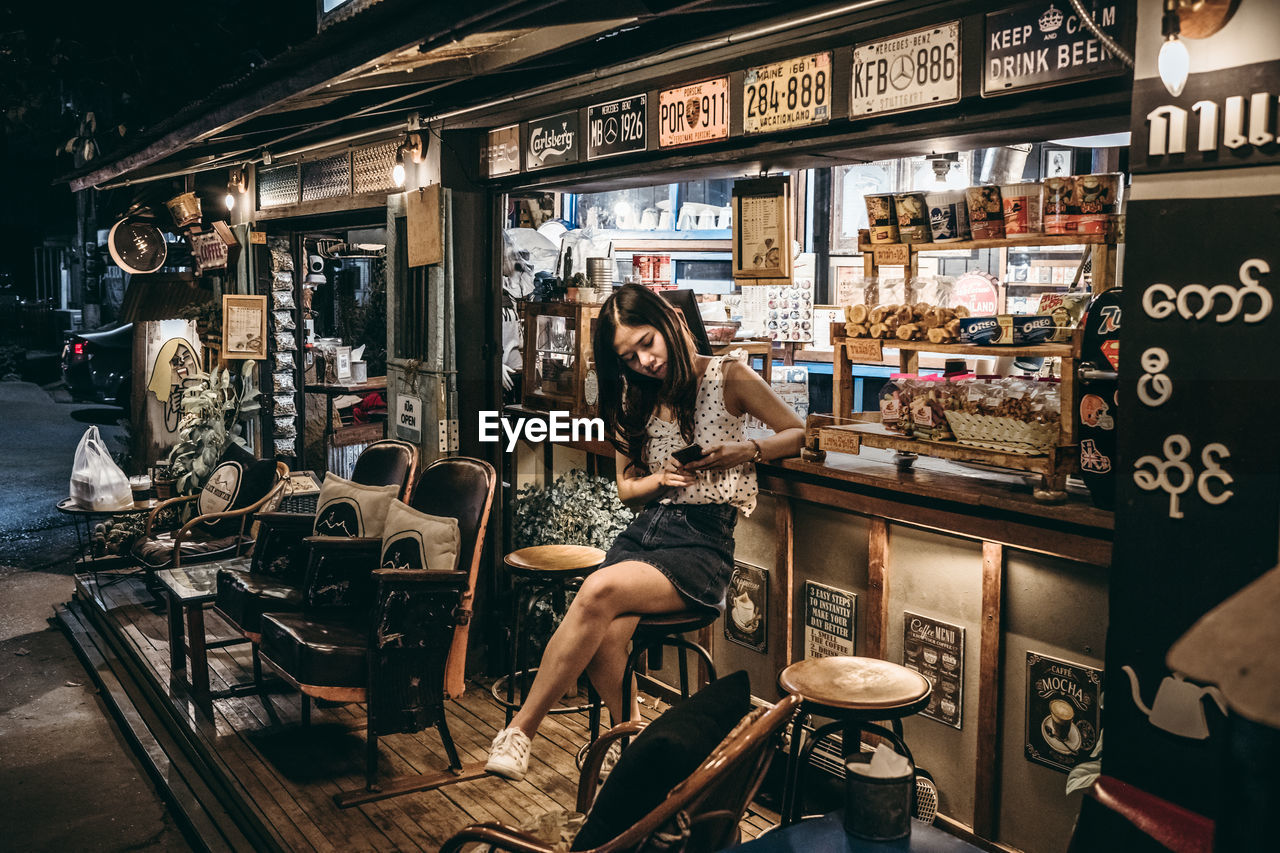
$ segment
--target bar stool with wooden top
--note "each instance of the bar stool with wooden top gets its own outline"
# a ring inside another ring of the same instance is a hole
[[[493,695],[506,706],[506,727],[510,724],[519,703],[515,701],[516,682],[533,672],[537,668],[523,669],[524,639],[522,630],[538,603],[550,596],[555,596],[554,606],[563,615],[567,592],[578,587],[583,578],[600,566],[606,553],[596,547],[558,544],[526,547],[507,554],[504,561],[513,581],[513,604],[510,643],[510,671],[505,680],[505,700],[499,695],[501,682],[494,684]],[[577,706],[553,708],[549,713],[567,713],[583,710]]]
[[[778,677],[781,691],[797,695],[802,699],[799,721],[808,713],[833,718],[832,722],[817,728],[807,738],[801,725],[794,726],[786,773],[781,814],[783,827],[796,822],[801,814],[803,772],[815,748],[822,740],[838,731],[842,732],[842,751],[845,762],[859,750],[862,728],[879,721],[888,721],[898,739],[902,737],[901,719],[923,710],[928,704],[932,690],[930,682],[921,674],[904,666],[879,659],[847,656],[805,659],[787,666]]]

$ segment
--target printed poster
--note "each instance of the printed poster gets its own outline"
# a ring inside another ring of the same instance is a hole
[[[728,589],[728,599],[725,622],[725,637],[730,641],[759,652],[767,651],[768,641],[768,571],[763,568],[737,563],[732,574]]]
[[[852,656],[854,652],[854,634],[856,614],[856,595],[848,591],[806,580],[804,599],[804,659],[833,656]]]
[[[1027,652],[1026,757],[1032,761],[1065,771],[1089,759],[1099,737],[1100,725],[1099,703],[1102,670]]]
[[[965,628],[904,611],[904,666],[925,676],[933,687],[929,706],[920,714],[958,729],[962,728],[964,649]]]

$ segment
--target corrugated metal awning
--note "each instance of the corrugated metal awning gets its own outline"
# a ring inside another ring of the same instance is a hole
[[[188,273],[155,273],[133,275],[127,285],[121,309],[121,320],[128,322],[136,322],[178,319],[184,309],[213,301],[214,295],[210,288],[203,287]]]

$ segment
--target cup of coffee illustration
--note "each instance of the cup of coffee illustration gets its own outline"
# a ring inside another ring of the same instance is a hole
[[[940,708],[943,714],[949,717],[954,716],[957,709],[955,702],[953,700],[944,698],[940,703]]]
[[[923,656],[926,663],[932,666],[936,665],[939,659],[938,651],[926,647],[923,652]]]
[[[944,668],[950,671],[954,671],[959,666],[959,660],[957,656],[949,652],[944,652],[941,658],[942,664]]]
[[[1074,709],[1070,703],[1063,699],[1055,699],[1050,701],[1049,705],[1051,728],[1055,736],[1064,744],[1068,741],[1074,717]]]

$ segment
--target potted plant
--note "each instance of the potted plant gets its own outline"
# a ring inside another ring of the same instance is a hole
[[[565,544],[588,545],[607,550],[634,515],[619,501],[615,482],[607,478],[589,475],[583,470],[572,470],[560,477],[551,486],[525,486],[518,490],[515,503],[513,537],[517,548],[546,544]]]
[[[187,380],[183,388],[182,415],[178,429],[179,440],[171,449],[166,461],[176,479],[177,491],[181,494],[193,493],[200,488],[230,443],[245,444],[238,421],[242,402],[257,396],[251,379],[254,362],[250,360],[243,363],[241,380],[236,380],[228,369],[216,368],[208,374],[200,373]]]
[[[162,501],[175,497],[176,483],[178,477],[174,467],[166,461],[158,463],[152,468],[151,478],[156,500]]]

